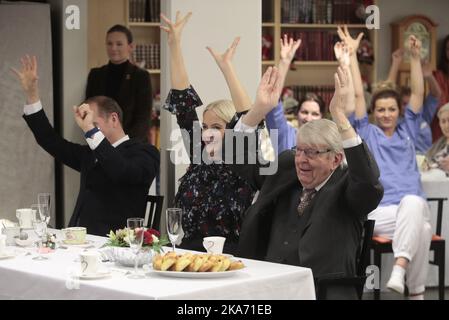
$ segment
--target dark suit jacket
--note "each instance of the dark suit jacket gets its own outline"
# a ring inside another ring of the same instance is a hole
[[[344,169],[338,168],[324,186],[319,190],[306,210],[303,217],[307,219],[300,230],[296,231],[299,244],[298,254],[300,266],[311,268],[315,278],[332,276],[355,275],[356,255],[362,232],[362,223],[366,218],[369,212],[376,208],[383,195],[383,189],[379,181],[379,170],[366,145],[364,144],[345,150],[348,166]],[[277,215],[276,209],[283,206],[277,206],[277,201],[280,196],[299,184],[294,163],[294,151],[288,150],[280,154],[277,173],[270,176],[261,176],[257,165],[248,165],[243,169],[237,165],[233,166],[234,170],[243,176],[254,185],[260,189],[260,193],[255,204],[250,207],[245,214],[239,241],[239,252],[241,256],[256,259],[265,259],[269,240],[275,237],[283,237],[283,234],[270,234],[273,217]],[[286,257],[278,257],[282,260]]]
[[[123,112],[123,126],[124,130],[129,136],[146,142],[151,119],[152,99],[152,90],[148,72],[132,64],[128,60],[122,83],[116,99]],[[102,95],[106,95],[106,89],[108,70],[108,64],[101,67],[91,69],[88,78],[86,90],[86,98]]]
[[[88,233],[104,236],[110,231],[125,227],[127,218],[132,217],[144,217],[146,206],[146,198],[150,186],[159,168],[159,152],[154,146],[136,141],[132,139],[124,142],[115,148],[105,138],[95,150],[91,150],[89,146],[81,145],[69,142],[58,135],[51,126],[43,110],[24,118],[31,129],[39,145],[58,160],[73,169],[81,173],[80,188],[75,208],[69,226],[86,226]]]

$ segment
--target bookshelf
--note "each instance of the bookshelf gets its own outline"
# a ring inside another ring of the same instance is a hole
[[[153,126],[150,130],[150,142],[157,147],[160,147],[159,131],[160,115],[160,76],[161,72],[160,67],[160,24],[161,0],[124,0],[126,26],[133,32],[135,48],[134,46],[133,58],[134,62],[147,70],[150,75],[150,79],[152,87],[153,101],[153,111],[152,120]]]
[[[364,32],[369,40],[374,56],[372,63],[360,63],[362,76],[369,86],[377,81],[376,67],[377,33],[373,30],[368,30],[365,25],[363,19],[357,17],[356,12],[361,9],[358,4],[367,1],[339,0],[262,0],[262,73],[268,67],[278,64],[280,57],[280,45],[279,40],[285,33],[297,39],[301,38],[303,42],[295,58],[292,70],[288,73],[285,86],[291,87],[296,94],[302,92],[306,89],[315,88],[318,92],[328,92],[329,86],[333,86],[333,75],[338,64],[335,60],[333,52],[333,45],[339,39],[336,31],[338,25],[346,24],[354,37],[360,32]],[[325,101],[329,102],[326,97],[331,96],[326,94]],[[270,48],[265,47],[268,43]]]

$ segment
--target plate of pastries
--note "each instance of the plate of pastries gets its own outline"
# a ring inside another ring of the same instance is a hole
[[[241,260],[235,260],[229,256],[221,254],[195,254],[191,253],[177,254],[174,252],[170,252],[163,255],[158,254],[153,257],[152,263],[154,272],[165,276],[191,278],[215,278],[231,276],[242,270],[245,266]]]

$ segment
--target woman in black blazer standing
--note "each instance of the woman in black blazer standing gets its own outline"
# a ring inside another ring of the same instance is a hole
[[[121,25],[115,25],[107,31],[106,40],[106,46],[109,59],[109,63],[98,68],[92,68],[89,74],[86,90],[86,99],[95,96],[103,95],[112,98],[117,101],[123,111],[123,123],[124,131],[132,138],[137,138],[142,141],[147,141],[147,137],[150,124],[150,118],[152,106],[152,94],[151,85],[148,72],[131,63],[129,59],[133,49],[133,36],[129,29]]]

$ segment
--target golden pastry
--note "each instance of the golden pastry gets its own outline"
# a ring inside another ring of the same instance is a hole
[[[239,260],[240,261],[235,261],[231,263],[228,270],[238,270],[244,268],[244,264]]]

